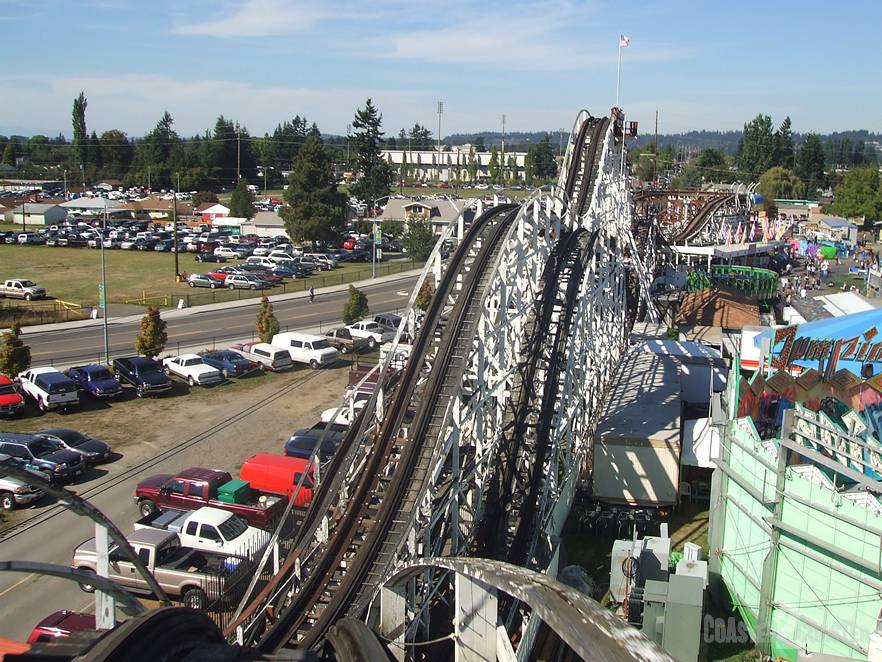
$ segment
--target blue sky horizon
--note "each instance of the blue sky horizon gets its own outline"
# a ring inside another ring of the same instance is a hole
[[[660,132],[738,129],[759,112],[770,114],[777,125],[789,114],[796,132],[860,129],[882,131],[877,27],[882,23],[882,4],[856,0],[834,12],[819,0],[768,2],[745,0],[736,6],[696,0],[624,4],[601,0],[449,0],[441,6],[395,0],[321,2],[317,0],[192,0],[188,2],[113,0],[0,0],[7,66],[0,76],[5,94],[0,133],[70,135],[70,105],[81,89],[88,98],[88,130],[121,129],[134,138],[146,134],[167,109],[180,136],[192,136],[212,128],[219,114],[238,121],[256,136],[299,114],[328,134],[343,134],[356,109],[370,96],[383,114],[387,135],[418,122],[438,132],[437,101],[444,100],[441,135],[498,130],[505,113],[507,131],[568,130],[581,107],[601,116],[615,103],[618,34],[628,34],[631,44],[622,50],[621,103],[628,118],[639,121],[641,133],[650,133],[658,109]]]

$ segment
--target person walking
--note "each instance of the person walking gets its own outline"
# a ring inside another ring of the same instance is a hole
[[[309,302],[313,304],[315,296],[315,291],[313,287],[311,286],[308,291],[309,297]]]

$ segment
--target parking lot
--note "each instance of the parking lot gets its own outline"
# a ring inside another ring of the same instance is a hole
[[[289,373],[261,374],[208,389],[196,389],[185,398],[187,387],[179,382],[171,394],[153,399],[126,399],[106,408],[99,403],[68,414],[51,413],[3,422],[4,431],[31,431],[53,427],[74,428],[108,442],[119,456],[113,462],[88,469],[70,488],[87,498],[118,524],[123,531],[129,531],[138,514],[131,497],[136,484],[146,476],[158,473],[174,473],[191,466],[221,468],[236,476],[244,459],[257,452],[281,453],[284,441],[294,429],[314,424],[322,410],[339,404],[348,379],[348,363],[318,371],[299,369]],[[73,548],[94,534],[92,523],[75,515],[45,498],[34,506],[13,512],[2,525],[0,532],[3,559],[23,559],[69,565]],[[91,611],[94,601],[72,583],[44,577],[8,574],[0,577],[0,635],[23,640],[35,623],[51,611],[62,608]]]

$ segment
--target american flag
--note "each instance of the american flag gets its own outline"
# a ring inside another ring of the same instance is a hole
[[[630,41],[630,37],[627,36],[623,34],[620,35],[619,47],[626,47],[629,45]]]

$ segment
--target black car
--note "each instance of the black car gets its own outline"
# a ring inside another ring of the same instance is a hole
[[[324,462],[330,460],[346,433],[347,427],[333,424],[328,425],[329,429],[325,432],[321,429],[312,428],[298,430],[294,432],[284,445],[284,453],[288,456],[309,459],[319,443],[323,433],[324,435],[319,452],[320,461]]]
[[[45,471],[53,482],[68,482],[81,474],[85,467],[85,463],[81,454],[67,449],[59,443],[33,435],[17,433],[0,433],[0,453],[8,455],[16,465],[31,470]]]
[[[213,253],[205,252],[197,253],[194,259],[198,262],[216,262],[221,263],[226,262],[226,258],[221,256],[214,255]]]
[[[88,464],[97,464],[108,461],[111,457],[112,453],[110,448],[106,443],[74,430],[53,428],[38,432],[34,435],[60,444],[67,449],[80,454]]]

